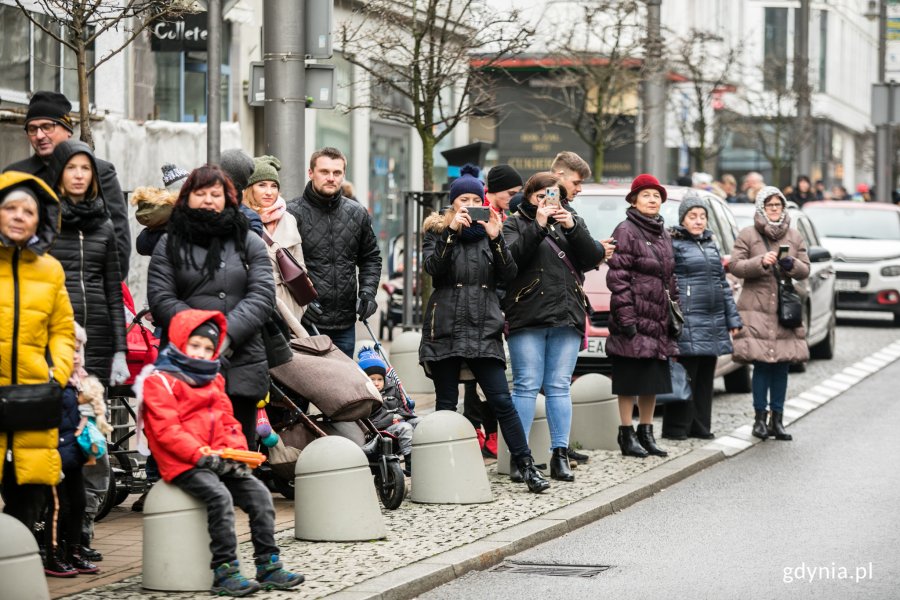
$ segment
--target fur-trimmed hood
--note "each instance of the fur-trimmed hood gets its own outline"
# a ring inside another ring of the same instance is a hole
[[[131,196],[131,203],[137,206],[136,217],[138,222],[148,228],[155,229],[165,226],[168,222],[178,195],[165,189],[152,187],[138,187]]]
[[[426,218],[423,225],[424,230],[440,234],[447,228],[452,220],[456,216],[456,211],[451,207],[447,207],[441,212],[433,213]]]

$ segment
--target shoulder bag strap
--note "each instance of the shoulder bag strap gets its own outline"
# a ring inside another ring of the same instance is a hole
[[[581,285],[584,281],[584,275],[579,272],[568,257],[565,251],[563,251],[553,238],[552,235],[548,235],[544,239],[566,266]]]

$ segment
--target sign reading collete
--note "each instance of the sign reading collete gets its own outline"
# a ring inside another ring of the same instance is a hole
[[[172,51],[176,52],[189,51],[206,51],[208,32],[207,25],[207,12],[192,14],[185,14],[180,18],[169,21],[158,21],[150,27],[151,51]]]

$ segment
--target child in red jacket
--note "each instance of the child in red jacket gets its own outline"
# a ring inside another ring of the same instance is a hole
[[[286,571],[279,560],[279,551],[274,538],[274,508],[270,493],[245,464],[202,453],[200,448],[247,450],[247,444],[239,422],[234,418],[231,402],[225,391],[225,381],[219,370],[218,354],[226,335],[226,320],[222,312],[190,309],[180,312],[172,319],[169,329],[169,345],[160,353],[152,371],[145,371],[136,387],[141,390],[144,431],[162,478],[205,503],[207,508],[214,580],[210,593],[244,596],[261,589],[289,589],[303,582],[304,576]],[[256,567],[256,582],[241,575],[237,558],[234,508],[236,504],[249,514]]]

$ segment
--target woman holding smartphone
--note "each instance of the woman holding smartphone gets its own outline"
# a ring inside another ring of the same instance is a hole
[[[755,418],[751,434],[761,439],[772,436],[779,440],[791,440],[792,436],[785,431],[782,420],[790,363],[806,362],[809,356],[805,327],[787,328],[780,324],[778,316],[778,278],[785,277],[797,280],[807,279],[810,271],[807,249],[799,232],[790,227],[790,217],[786,210],[786,199],[777,187],[767,186],[760,190],[756,197],[756,211],[754,223],[741,231],[732,251],[730,269],[734,275],[744,280],[743,289],[737,304],[744,327],[734,338],[734,359],[753,364],[752,390]]]
[[[502,341],[504,320],[496,290],[498,285],[507,285],[516,277],[517,267],[502,234],[502,225],[500,215],[484,205],[484,185],[477,177],[479,173],[477,166],[466,165],[450,187],[451,205],[441,213],[429,216],[424,222],[423,261],[425,271],[432,276],[434,289],[426,307],[422,339],[418,359],[434,382],[437,410],[457,410],[460,369],[464,363],[471,370],[495,414],[514,461],[522,474],[529,491],[539,493],[549,488],[549,484],[535,467],[522,425],[510,396],[505,374],[505,354]]]
[[[541,172],[532,176],[524,186],[523,201],[514,215],[505,222],[503,233],[518,268],[518,275],[509,285],[503,302],[509,326],[509,346],[513,375],[513,401],[527,436],[532,424],[538,392],[543,388],[551,440],[550,477],[562,481],[574,481],[567,454],[572,413],[570,384],[577,357],[584,341],[586,317],[591,307],[582,287],[583,272],[597,267],[604,259],[604,247],[596,244],[582,219],[569,209],[566,199],[566,189],[551,172]],[[517,475],[511,464],[511,477]]]

